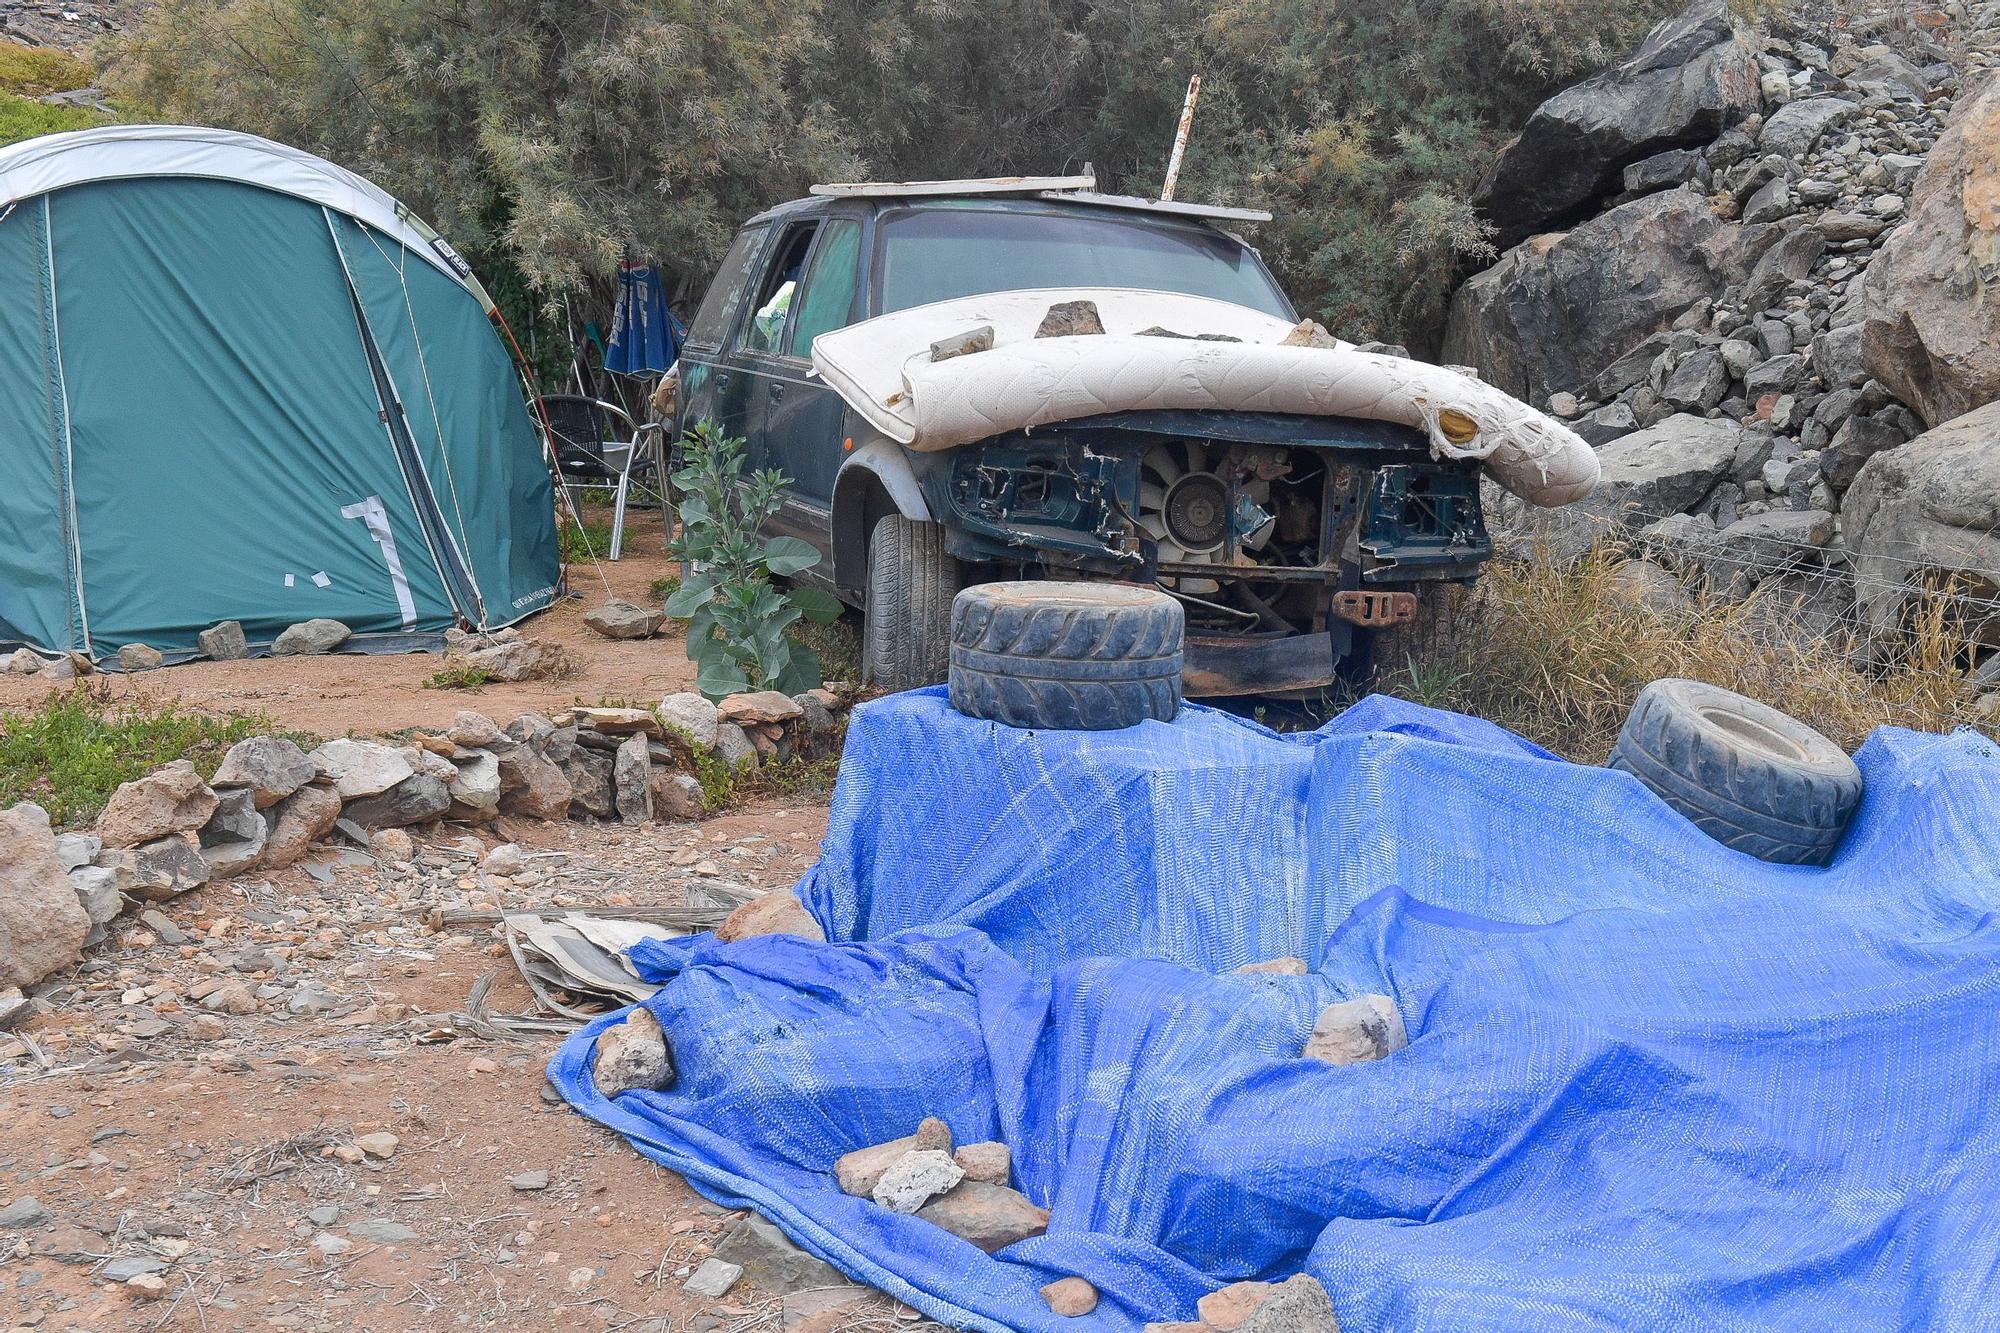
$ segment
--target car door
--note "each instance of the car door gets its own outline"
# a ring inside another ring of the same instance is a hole
[[[739,325],[772,229],[765,225],[746,226],[732,243],[691,324],[678,362],[680,383],[678,430],[683,431],[701,422],[711,422],[727,435],[747,438],[753,429],[754,386],[741,357]]]
[[[758,379],[752,411],[756,414],[751,457],[754,466],[776,468],[788,478],[784,506],[772,522],[775,529],[802,538],[831,558],[830,512],[833,483],[843,457],[844,400],[811,372],[811,339],[851,322],[858,297],[862,226],[857,217],[833,216],[795,225],[801,234],[780,241],[745,334],[746,355]]]

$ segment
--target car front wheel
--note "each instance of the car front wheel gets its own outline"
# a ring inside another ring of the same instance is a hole
[[[879,519],[872,529],[867,558],[867,590],[863,630],[862,661],[864,683],[880,689],[898,691],[944,682],[948,675],[951,607],[961,579],[957,561],[946,551],[942,526],[893,514]]]

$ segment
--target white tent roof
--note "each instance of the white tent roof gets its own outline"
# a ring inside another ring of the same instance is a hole
[[[309,153],[253,135],[204,127],[168,125],[112,125],[33,138],[0,150],[0,211],[18,202],[70,186],[99,181],[154,177],[191,177],[236,181],[292,195],[343,213],[403,242],[409,249],[485,299],[457,252],[387,193],[363,177]]]

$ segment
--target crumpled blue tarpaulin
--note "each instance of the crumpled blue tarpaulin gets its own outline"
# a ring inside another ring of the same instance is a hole
[[[1347,1333],[1995,1329],[2000,1300],[2000,755],[1986,738],[1880,730],[1858,754],[1868,795],[1836,862],[1825,870],[1769,866],[1716,845],[1620,772],[1572,765],[1483,722],[1375,697],[1308,736],[1284,736],[1204,708],[1119,733],[1021,732],[959,716],[937,690],[891,697],[856,710],[822,858],[800,888],[837,945],[774,936],[720,946],[707,935],[641,948],[681,1073],[671,1091],[599,1099],[588,1076],[596,1023],[562,1048],[551,1074],[571,1101],[718,1200],[756,1208],[838,1267],[953,1325],[992,1330],[1133,1330],[1147,1320],[1191,1319],[1197,1298],[1229,1280],[1311,1272],[1326,1285]],[[934,1227],[839,1193],[830,1168],[841,1152],[908,1133],[924,1114],[944,1117],[961,1143],[998,1136],[1014,1147],[1017,1187],[1054,1211],[1048,1233],[989,1257]],[[1412,1043],[1387,1061],[1340,1069],[1296,1058],[1321,1007],[1366,990],[1396,997]],[[1104,1300],[1082,1320],[1051,1316],[1036,1291],[1070,1273],[1093,1281]],[[1314,965],[1308,977],[1227,976],[1228,968],[1289,953]]]

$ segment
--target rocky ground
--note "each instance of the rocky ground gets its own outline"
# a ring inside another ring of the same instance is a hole
[[[1546,102],[1484,183],[1480,202],[1511,249],[1461,288],[1453,305],[1444,354],[1572,422],[1599,449],[1606,484],[1544,525],[1559,549],[1575,550],[1607,531],[1638,535],[1657,558],[1725,593],[1771,584],[1806,604],[1807,619],[1834,637],[1848,632],[1877,649],[1901,630],[1917,589],[1953,585],[1972,624],[2000,625],[2000,414],[2000,335],[1990,291],[2000,227],[2000,79],[2000,3],[1968,0],[1938,5],[1829,3],[1780,8],[1759,31],[1732,19],[1721,0],[1704,0],[1662,26],[1629,61]]]
[[[40,0],[0,0],[0,37],[27,45],[79,51],[105,34],[129,26],[146,7],[147,0],[69,0],[65,3],[45,3]]]
[[[687,906],[788,886],[814,857],[826,811],[813,803],[769,802],[700,824],[617,826],[509,822],[483,836],[445,830],[393,863],[353,850],[326,850],[287,870],[214,885],[128,921],[46,1000],[49,1011],[0,1041],[0,1327],[60,1330],[277,1328],[750,1330],[890,1328],[913,1320],[697,1195],[553,1099],[542,1074],[558,1035],[473,1036],[467,999],[490,974],[481,1012],[497,1017],[531,1010],[532,1000],[488,927],[433,927],[438,905],[468,899],[496,906]],[[719,1297],[683,1291],[694,1269],[733,1233],[727,1255],[748,1273]],[[474,853],[507,836],[529,853],[523,871],[504,877],[479,870]]]

